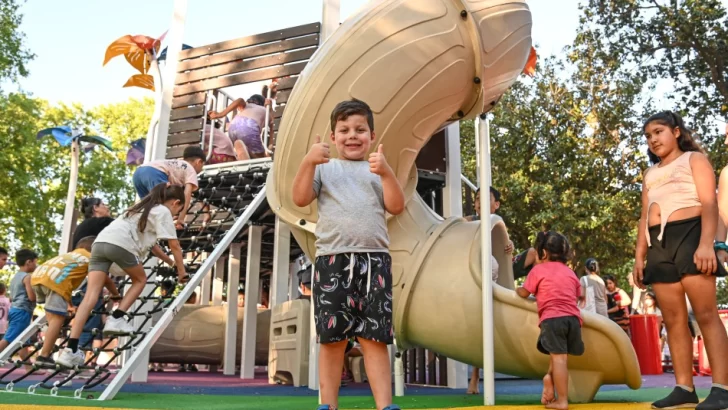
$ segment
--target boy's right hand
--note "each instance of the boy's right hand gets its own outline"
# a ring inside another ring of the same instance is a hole
[[[304,159],[309,163],[315,166],[316,165],[327,163],[329,162],[330,154],[329,143],[321,142],[321,138],[318,134],[316,137],[316,143],[312,146]]]
[[[633,280],[636,286],[641,289],[646,289],[646,287],[643,283],[644,273],[644,261],[639,260],[635,260],[635,262],[632,274]]]

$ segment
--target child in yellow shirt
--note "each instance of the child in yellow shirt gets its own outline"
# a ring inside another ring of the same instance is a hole
[[[37,303],[45,303],[45,310],[48,328],[44,339],[44,343],[35,363],[41,367],[54,368],[56,363],[51,357],[55,344],[67,315],[69,306],[72,306],[71,299],[72,292],[81,285],[88,274],[91,247],[96,237],[90,236],[81,239],[78,243],[76,249],[69,253],[61,255],[46,262],[35,271],[31,278],[31,284],[37,296]],[[119,295],[116,287],[110,277],[107,276],[106,287],[114,296]]]

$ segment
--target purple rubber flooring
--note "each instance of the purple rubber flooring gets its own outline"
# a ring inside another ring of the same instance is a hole
[[[188,394],[231,395],[294,396],[316,396],[317,392],[304,387],[295,387],[287,385],[270,385],[265,371],[257,371],[254,379],[240,379],[238,375],[225,377],[222,372],[212,373],[205,371],[179,373],[173,367],[164,372],[149,372],[148,382],[127,382],[121,391],[129,393],[165,393]],[[511,378],[496,379],[496,393],[509,395],[540,394],[542,386],[541,380],[530,380]],[[465,389],[452,389],[441,387],[407,385],[406,395],[465,395]],[[656,376],[643,376],[642,389],[653,388],[669,388],[674,386],[674,376],[670,373]],[[372,395],[367,383],[350,383],[341,388],[340,395],[345,396]],[[16,389],[22,389],[41,380],[42,376],[34,375],[16,384]],[[697,388],[710,388],[712,382],[711,378],[698,376],[694,380]],[[608,385],[602,387],[600,391],[615,391],[630,389],[625,385]],[[83,380],[73,382],[72,390],[81,387]],[[91,390],[100,391],[105,386],[99,386]],[[17,376],[24,374],[16,370]]]

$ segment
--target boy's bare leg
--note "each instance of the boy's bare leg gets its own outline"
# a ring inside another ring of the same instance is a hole
[[[331,405],[338,408],[338,394],[341,381],[341,370],[343,366],[344,356],[347,340],[344,340],[339,342],[323,344],[320,345],[319,362],[319,386],[321,394],[321,404]]]
[[[469,385],[467,392],[467,394],[479,394],[479,383],[480,369],[476,367],[473,367],[470,380]]]
[[[542,394],[541,403],[545,405],[552,402],[555,398],[554,393],[553,374],[553,356],[550,355],[550,359],[549,368],[547,372],[543,379],[543,390]]]
[[[39,355],[46,358],[50,358],[61,329],[65,320],[65,317],[50,312],[46,312],[46,317],[48,324],[47,330],[45,334],[43,346]]]
[[[392,385],[390,359],[387,347],[385,343],[359,338],[359,341],[362,347],[366,371],[376,404],[377,409],[380,410],[392,404]]]
[[[555,400],[545,406],[545,408],[563,410],[568,408],[568,379],[567,354],[551,354],[552,370],[552,376],[557,395]]]

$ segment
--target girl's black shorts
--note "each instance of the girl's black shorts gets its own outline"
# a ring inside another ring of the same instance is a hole
[[[677,221],[669,222],[665,226],[661,242],[657,238],[660,232],[660,225],[650,226],[649,233],[652,246],[647,249],[647,261],[644,273],[643,284],[660,283],[679,283],[684,275],[701,274],[694,262],[694,255],[700,243],[701,231],[701,216]],[[722,277],[728,275],[724,267],[719,263],[714,275]]]

